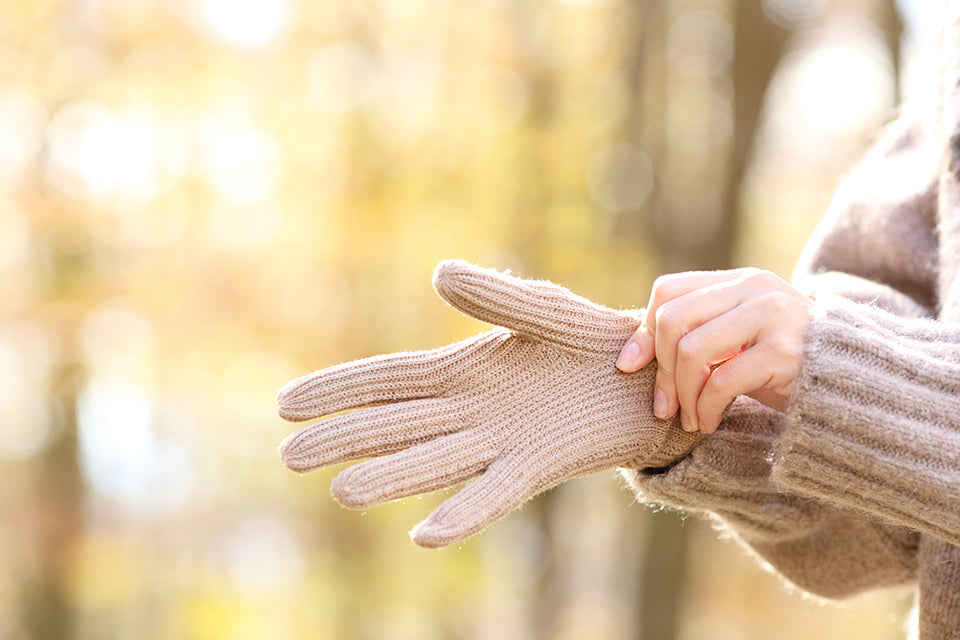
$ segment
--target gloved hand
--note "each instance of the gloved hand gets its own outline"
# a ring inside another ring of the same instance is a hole
[[[332,493],[342,505],[358,508],[449,487],[476,477],[410,532],[417,545],[437,548],[467,538],[500,519],[529,499],[569,478],[619,466],[638,468],[665,466],[688,453],[701,436],[684,432],[676,419],[662,422],[651,413],[656,364],[629,375],[616,370],[614,363],[621,348],[640,323],[635,315],[602,307],[549,282],[523,280],[458,261],[444,261],[434,271],[434,288],[444,300],[468,315],[499,326],[472,338],[432,350],[371,357],[324,369],[291,381],[278,394],[279,415],[290,420],[307,420],[348,409],[364,408],[308,426],[288,436],[280,446],[284,464],[295,471],[307,471],[344,461],[371,457],[375,459],[345,469],[333,480]]]

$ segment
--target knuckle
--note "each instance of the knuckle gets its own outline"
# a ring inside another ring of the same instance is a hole
[[[679,274],[665,274],[656,278],[652,287],[651,299],[656,303],[671,299],[674,295],[677,288],[678,278]]]
[[[756,275],[762,272],[763,269],[756,267],[750,266],[746,266],[748,267],[743,267],[733,270],[735,273],[739,274],[741,278],[748,278]]]
[[[676,345],[680,342],[688,335],[689,329],[689,325],[686,319],[687,313],[683,305],[677,301],[673,301],[663,304],[658,310],[656,315],[657,329],[662,344],[672,344]]]
[[[717,394],[730,387],[735,378],[731,374],[731,370],[727,367],[720,366],[711,373],[704,386],[704,390],[702,396],[708,396]]]
[[[670,313],[667,308],[667,305],[659,305],[656,310],[655,315],[658,330],[666,325],[670,316]]]
[[[777,286],[781,280],[778,276],[771,271],[757,268],[748,268],[745,273],[744,280],[760,288],[769,288]]]
[[[678,364],[688,365],[695,362],[698,356],[700,348],[699,340],[691,334],[687,334],[682,337],[677,344],[677,354]]]
[[[669,392],[673,385],[673,374],[663,362],[658,362],[658,365],[656,379],[656,386],[666,392]]]
[[[762,304],[765,311],[779,315],[785,312],[789,309],[790,301],[789,296],[783,292],[779,291],[774,291],[763,295],[757,301]]]
[[[747,281],[757,278],[762,274],[764,270],[756,267],[742,267],[733,271],[739,276],[740,280]]]
[[[676,305],[667,303],[658,307],[655,317],[657,324],[657,330],[662,332],[665,337],[677,339],[677,324],[676,320],[677,312]]]
[[[799,359],[803,353],[803,346],[801,342],[793,339],[786,332],[776,332],[769,337],[766,341],[765,348],[776,357],[794,359]]]

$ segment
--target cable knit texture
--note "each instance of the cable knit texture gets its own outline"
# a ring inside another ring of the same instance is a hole
[[[369,457],[376,459],[348,468],[333,481],[332,493],[344,505],[357,508],[452,486],[479,476],[413,530],[414,541],[428,547],[447,545],[477,533],[530,498],[568,478],[618,466],[635,467],[664,466],[688,453],[700,437],[682,432],[676,420],[662,421],[653,416],[650,400],[656,373],[655,364],[628,376],[614,367],[618,351],[639,324],[635,316],[599,306],[549,282],[523,280],[458,261],[445,261],[435,271],[434,284],[439,295],[466,314],[500,326],[471,339],[429,351],[378,356],[325,369],[292,381],[278,393],[280,415],[293,420],[312,419],[348,409],[363,408],[307,427],[289,436],[280,447],[285,465],[303,472],[347,460]]]

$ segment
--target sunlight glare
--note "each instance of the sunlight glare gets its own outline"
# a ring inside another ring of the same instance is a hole
[[[810,118],[822,121],[831,129],[848,129],[859,125],[873,116],[886,97],[889,84],[884,70],[870,57],[857,48],[835,44],[816,51],[799,71],[798,83],[809,86],[819,82],[821,88],[817,91],[798,91],[802,108]]]
[[[399,146],[417,142],[432,131],[436,125],[440,95],[441,69],[438,61],[427,58],[410,57],[405,59],[394,59],[384,66],[374,97],[367,106],[368,116],[382,141]]]
[[[11,186],[32,163],[41,147],[44,126],[47,114],[44,105],[28,89],[14,88],[5,88],[0,93],[0,185]]]
[[[88,197],[102,202],[115,201],[134,205],[147,202],[171,185],[182,175],[185,166],[183,146],[171,131],[164,131],[149,115],[133,111],[114,111],[92,102],[80,102],[66,106],[55,115],[48,129],[49,153],[46,169],[49,181],[63,192],[76,197]]]
[[[188,497],[194,475],[183,445],[159,440],[154,425],[150,397],[143,387],[126,378],[110,375],[94,375],[82,390],[78,402],[78,422],[82,467],[92,486],[103,494],[135,508],[141,507],[151,513],[178,506]]]
[[[863,130],[869,123],[881,121],[892,107],[893,80],[879,43],[869,32],[847,34],[841,38],[827,34],[785,59],[771,89],[769,107],[773,125],[795,149],[816,152],[825,138]]]
[[[318,50],[310,60],[307,72],[309,85],[308,92],[310,102],[321,110],[334,113],[345,113],[361,107],[369,98],[374,88],[377,74],[376,63],[365,48],[352,41],[343,41],[328,44]]]
[[[202,129],[202,156],[203,170],[207,178],[220,197],[227,202],[235,204],[251,204],[263,202],[275,194],[280,180],[280,152],[276,141],[267,133],[252,125],[225,122],[217,118],[210,118]]]
[[[242,48],[253,49],[264,47],[278,40],[293,22],[293,8],[289,0],[206,0],[203,9],[204,18],[208,28],[215,37],[228,44]]]

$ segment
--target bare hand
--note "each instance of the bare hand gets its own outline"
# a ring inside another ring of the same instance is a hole
[[[724,408],[739,395],[749,395],[772,408],[783,411],[795,389],[801,365],[805,332],[811,320],[810,300],[772,272],[749,268],[724,271],[679,273],[661,277],[654,284],[643,325],[630,338],[618,357],[617,367],[626,372],[638,370],[656,358],[659,364],[654,402],[654,413],[661,418],[670,418],[679,408],[681,423],[685,430],[712,433],[720,423]]]

